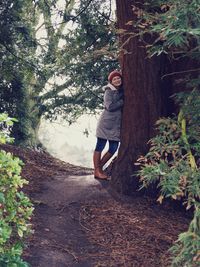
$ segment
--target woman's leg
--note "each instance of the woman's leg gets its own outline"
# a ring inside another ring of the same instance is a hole
[[[115,153],[117,151],[119,144],[119,142],[117,141],[109,140],[109,149],[107,153],[105,153],[101,160],[101,164],[100,162],[102,169],[103,167]]]
[[[98,138],[97,137],[97,141],[95,149],[93,156],[94,172],[94,177],[96,178],[103,179],[107,179],[107,177],[103,172],[101,166],[101,154],[105,146],[107,141],[106,139]]]

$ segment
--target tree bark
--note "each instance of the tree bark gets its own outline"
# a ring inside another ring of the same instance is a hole
[[[120,193],[127,194],[131,192],[136,192],[138,188],[138,179],[134,172],[138,170],[134,164],[139,156],[147,152],[147,142],[152,137],[155,132],[155,128],[154,124],[159,117],[167,115],[171,113],[171,103],[169,97],[172,93],[170,79],[168,78],[162,80],[162,76],[167,72],[168,64],[167,58],[164,56],[148,58],[145,50],[142,46],[142,42],[136,37],[130,39],[123,48],[120,60],[123,76],[124,90],[125,98],[122,121],[121,140],[121,145],[119,151],[118,157],[114,165],[112,173],[111,186],[113,188]],[[134,20],[132,9],[132,5],[139,1],[131,0],[116,0],[118,24],[119,29],[124,29],[133,32],[133,28],[125,24],[129,21]],[[128,36],[120,36],[121,45],[127,40]]]
[[[13,125],[11,136],[15,138],[15,144],[18,145],[26,147],[36,147],[41,144],[40,139],[39,141],[38,133],[42,115],[40,112],[38,106],[37,108],[36,95],[32,92],[34,92],[34,88],[30,85],[28,83],[25,85],[19,84],[18,87],[18,92],[16,100],[16,105],[15,109],[11,110],[9,115],[12,117],[15,117],[18,121],[14,123],[14,127]]]

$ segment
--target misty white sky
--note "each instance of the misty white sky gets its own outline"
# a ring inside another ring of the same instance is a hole
[[[98,116],[93,116],[83,115],[78,121],[70,126],[66,123],[59,124],[57,123],[51,123],[43,120],[41,124],[39,132],[39,136],[40,140],[51,154],[56,157],[67,162],[77,165],[88,167],[92,167],[92,156],[94,148],[96,143],[96,139],[95,134]],[[84,133],[85,129],[87,129],[89,133],[88,138]]]

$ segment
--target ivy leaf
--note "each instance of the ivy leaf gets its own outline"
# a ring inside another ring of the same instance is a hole
[[[0,192],[0,203],[4,204],[5,202],[5,198],[4,193]]]

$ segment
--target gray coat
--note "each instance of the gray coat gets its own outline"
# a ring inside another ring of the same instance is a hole
[[[112,90],[111,88],[112,86],[108,84],[108,85],[104,87],[105,91],[104,96],[104,109],[102,113],[98,122],[96,133],[96,137],[102,138],[108,140],[120,141],[120,136],[121,120],[123,101],[123,93],[122,89],[116,90]]]

